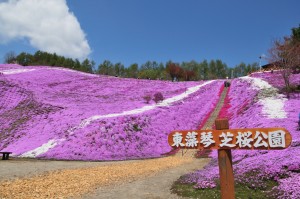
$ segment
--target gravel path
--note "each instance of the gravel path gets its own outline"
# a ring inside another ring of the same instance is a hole
[[[171,193],[170,189],[174,181],[178,180],[179,177],[192,171],[200,169],[204,167],[211,159],[205,158],[207,159],[194,159],[187,163],[168,169],[160,171],[149,176],[140,178],[136,180],[123,182],[106,187],[101,187],[97,189],[93,193],[83,196],[83,198],[100,199],[117,199],[121,198],[136,199],[178,199],[183,198]],[[181,158],[185,159],[185,155]]]
[[[26,177],[32,177],[48,172],[66,169],[73,169],[77,168],[88,167],[103,166],[111,164],[111,162],[94,162],[72,161],[63,161],[41,160],[33,159],[17,158],[11,158],[7,161],[4,161],[0,160],[0,181],[7,180],[13,180]],[[114,162],[114,164],[120,164],[123,162]]]
[[[174,156],[156,159],[108,162],[90,162],[68,161],[53,161],[26,159],[14,159],[7,161],[0,161],[0,198],[76,198],[80,197],[85,198],[125,198],[136,199],[134,198],[157,199],[170,198],[172,199],[181,198],[176,195],[170,193],[171,184],[182,175],[204,167],[209,161],[209,159],[197,159],[193,158],[194,150],[189,150],[183,154],[180,152]],[[220,100],[203,129],[211,128],[223,104],[227,89],[226,87],[221,96]]]
[[[66,197],[76,198],[86,193],[91,193],[98,187],[103,187],[108,186],[108,189],[105,189],[108,195],[112,194],[112,198],[120,197],[119,193],[113,192],[110,186],[123,185],[118,187],[118,189],[123,188],[125,191],[124,185],[134,188],[132,190],[128,190],[128,195],[135,194],[135,187],[130,186],[128,183],[132,182],[139,183],[139,180],[146,181],[149,177],[157,175],[159,179],[159,173],[163,174],[172,170],[176,174],[177,174],[177,168],[185,169],[183,165],[188,165],[192,164],[198,168],[204,166],[209,160],[198,160],[197,166],[194,158],[188,157],[171,156],[171,157],[153,159],[105,163],[105,165],[91,166],[91,163],[87,163],[87,167],[83,164],[75,169],[66,169],[44,173],[34,176],[33,175],[6,181],[6,180],[0,182],[0,198],[68,198]],[[27,171],[33,168],[34,162],[30,163],[26,167],[24,163],[22,166],[23,170]],[[170,175],[169,180],[166,177],[165,182],[171,183],[179,177],[177,176]],[[102,197],[102,192],[100,196],[97,193],[92,196],[85,196],[82,198],[111,198],[109,197]],[[20,176],[24,175],[19,168],[15,172]],[[9,168],[11,170],[18,167],[14,166]],[[60,164],[69,163],[70,162],[60,162]],[[51,161],[48,164],[53,165]],[[59,168],[62,165],[57,164]],[[152,185],[151,181],[148,182]],[[16,164],[20,165],[15,161]]]

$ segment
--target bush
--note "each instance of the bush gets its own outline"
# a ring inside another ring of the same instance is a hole
[[[164,98],[161,92],[158,92],[154,94],[154,99],[153,100],[157,103],[164,100]]]
[[[148,105],[152,97],[150,96],[152,95],[145,95],[143,98],[146,102]]]

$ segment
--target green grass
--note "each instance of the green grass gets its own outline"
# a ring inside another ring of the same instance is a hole
[[[216,188],[212,189],[194,189],[192,184],[183,184],[178,181],[176,181],[173,185],[171,189],[172,191],[172,193],[174,193],[180,196],[192,198],[206,199],[220,198],[220,193],[219,189]]]
[[[211,189],[195,189],[193,188],[194,184],[183,184],[178,180],[173,184],[172,189],[172,193],[174,193],[180,196],[192,198],[207,199],[221,198],[220,189],[219,185],[215,188]],[[266,181],[267,187],[262,190],[263,189],[253,189],[248,187],[248,186],[240,184],[236,184],[235,187],[235,198],[238,199],[261,199],[272,198],[268,193],[272,188],[273,187],[277,185],[276,182],[272,181]]]

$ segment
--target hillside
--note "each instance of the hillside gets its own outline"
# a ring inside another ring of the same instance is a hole
[[[89,74],[56,67],[32,66],[24,67],[17,65],[0,65],[0,124],[0,151],[12,151],[14,156],[52,159],[85,160],[115,160],[158,157],[171,150],[166,139],[169,132],[175,129],[192,129],[197,128],[212,110],[218,99],[218,94],[223,85],[222,81],[179,82],[127,79]],[[165,100],[157,104],[152,100],[148,105],[143,98],[146,94],[153,97],[156,92],[161,92]]]
[[[22,67],[17,65],[0,65],[0,150],[12,151],[14,156],[21,157],[32,157],[50,159],[85,160],[113,160],[136,159],[158,157],[170,151],[166,138],[170,131],[177,129],[193,129],[202,125],[218,101],[220,92],[223,88],[223,81],[181,82],[173,82],[146,80],[126,79],[88,74],[61,68],[53,68],[41,66]],[[233,151],[233,158],[236,187],[244,187],[250,195],[266,198],[299,198],[300,161],[299,134],[297,128],[300,106],[300,95],[293,93],[289,99],[281,91],[284,84],[279,71],[254,74],[232,80],[223,108],[219,116],[229,118],[230,128],[281,127],[287,128],[293,138],[291,146],[285,150],[275,151],[255,150],[257,151],[241,150]],[[218,198],[218,176],[217,155],[215,151],[211,154],[212,160],[204,169],[185,175],[180,179],[180,183],[189,184],[196,189],[203,190],[209,189],[213,196]],[[144,96],[149,95],[153,97],[156,92],[161,92],[164,97],[163,101],[157,104],[153,100],[146,104]],[[291,75],[291,84],[300,85],[300,75]]]
[[[284,85],[283,80],[279,71],[272,73],[268,72],[260,73],[255,73],[250,76],[239,78],[233,80],[227,98],[227,104],[221,112],[222,116],[229,117],[230,128],[245,128],[268,127],[284,127],[291,133],[293,141],[290,147],[284,150],[273,150],[269,151],[263,150],[236,150],[232,152],[234,173],[235,177],[236,187],[246,187],[247,192],[252,192],[254,198],[300,198],[300,187],[299,183],[300,159],[298,158],[300,154],[300,138],[297,129],[300,111],[300,98],[299,94],[293,93],[289,99],[283,94],[280,91]],[[211,155],[213,159],[210,164],[204,169],[186,175],[181,179],[181,183],[190,184],[195,188],[200,190],[213,189],[218,194],[218,185],[219,171],[216,151]],[[300,74],[291,76],[291,85],[300,85]]]

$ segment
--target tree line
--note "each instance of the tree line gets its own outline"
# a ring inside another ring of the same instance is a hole
[[[170,61],[163,63],[159,63],[155,61],[148,61],[140,66],[136,63],[132,64],[128,67],[124,67],[123,63],[118,63],[114,64],[108,60],[103,61],[98,67],[97,73],[105,75],[117,76],[124,77],[134,78],[149,79],[156,79],[178,81],[202,80],[217,79],[223,79],[227,77],[238,77],[246,75],[259,69],[258,63],[249,64],[241,63],[233,68],[229,68],[225,63],[218,59],[209,61],[205,60],[201,62],[193,61],[178,63]]]
[[[249,64],[243,63],[243,62],[232,68],[228,67],[221,59],[207,61],[205,60],[198,62],[193,60],[188,62],[177,63],[172,61],[171,60],[165,63],[153,61],[148,61],[140,65],[136,63],[131,64],[130,66],[126,67],[120,62],[114,63],[108,60],[104,60],[96,69],[94,61],[86,59],[81,62],[77,59],[73,59],[58,55],[55,53],[50,53],[39,51],[33,54],[34,55],[24,52],[16,55],[12,52],[7,53],[5,56],[5,63],[17,63],[24,66],[34,65],[53,66],[58,66],[72,69],[85,72],[113,76],[128,78],[155,79],[177,81],[191,81],[217,79],[223,79],[227,77],[232,78],[244,76],[259,69],[258,63]]]
[[[33,55],[29,53],[23,52],[17,55],[15,55],[15,53],[11,51],[7,53],[4,57],[4,62],[7,63],[16,63],[23,66],[56,66],[73,69],[76,70],[91,73],[95,72],[94,71],[95,62],[88,59],[86,59],[81,62],[77,59],[66,58],[66,57],[58,55],[55,53],[51,53],[40,51],[35,52]]]

